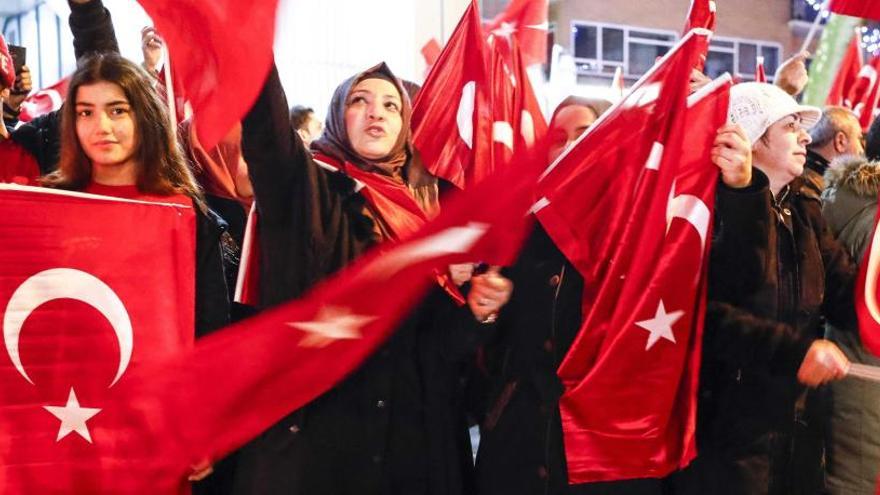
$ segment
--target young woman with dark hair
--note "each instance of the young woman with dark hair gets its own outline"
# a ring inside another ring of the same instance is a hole
[[[229,305],[223,271],[220,242],[223,232],[222,221],[206,208],[202,195],[179,149],[164,106],[149,82],[147,74],[138,66],[114,52],[91,55],[80,60],[71,80],[61,119],[61,157],[58,170],[42,178],[41,183],[47,187],[139,200],[169,202],[195,206],[197,220],[196,245],[196,336],[223,327],[229,321]],[[145,231],[144,235],[162,235]]]

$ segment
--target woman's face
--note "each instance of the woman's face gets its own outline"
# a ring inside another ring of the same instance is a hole
[[[596,114],[591,108],[579,105],[569,105],[559,110],[551,123],[551,127],[548,131],[549,140],[548,157],[548,162],[553,163],[563,151],[594,123],[597,118]]]
[[[388,156],[398,139],[402,126],[402,101],[397,89],[389,80],[370,78],[362,81],[353,88],[346,103],[345,120],[347,134],[354,151],[363,158],[375,160]]]
[[[138,145],[134,116],[130,104],[121,88],[114,83],[102,81],[78,87],[76,95],[76,133],[80,144],[85,154],[91,161],[95,175],[112,168],[117,175],[123,168],[136,172],[135,155]]]

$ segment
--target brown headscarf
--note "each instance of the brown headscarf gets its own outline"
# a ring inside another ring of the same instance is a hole
[[[395,77],[387,65],[383,62],[346,80],[336,88],[327,112],[324,131],[320,138],[312,142],[311,148],[323,154],[352,164],[363,170],[374,172],[386,170],[399,169],[406,165],[411,156],[410,125],[412,107],[407,93],[399,79]],[[347,134],[345,120],[346,103],[354,87],[364,79],[377,78],[391,82],[398,90],[402,103],[401,115],[402,121],[401,131],[393,148],[387,156],[377,160],[366,159],[355,152]]]

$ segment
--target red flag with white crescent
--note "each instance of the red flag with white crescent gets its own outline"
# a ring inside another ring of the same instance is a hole
[[[708,158],[717,128],[726,121],[730,77],[719,79],[685,102],[689,76],[708,42],[708,31],[691,32],[600,121],[556,164],[539,186],[543,195],[536,214],[556,243],[585,276],[584,319],[581,330],[557,372],[566,388],[560,403],[570,483],[661,477],[686,465],[695,455],[696,398],[708,250],[717,171]],[[565,211],[577,203],[576,197],[598,198],[576,212]],[[560,236],[561,218],[568,223]]]
[[[28,96],[21,105],[21,113],[18,119],[23,122],[29,122],[37,117],[60,109],[66,97],[68,87],[70,80],[70,75],[55,83]]]
[[[176,443],[187,450],[185,459],[218,459],[332,387],[375,350],[436,281],[434,273],[450,264],[476,259],[500,265],[512,263],[529,227],[527,215],[538,170],[525,161],[465,191],[453,191],[439,216],[407,240],[384,243],[306,294],[302,299],[284,304],[197,341],[194,350],[140,369],[132,387],[121,391],[117,400],[142,413],[146,429],[159,438],[173,433]],[[381,300],[363,296],[383,292]]]
[[[875,0],[831,0],[830,11],[839,14],[880,21],[880,4]]]
[[[186,493],[188,487],[178,479],[163,485],[156,478],[167,468],[152,446],[156,440],[148,432],[123,428],[132,420],[127,409],[113,405],[110,398],[143,362],[192,347],[194,337],[195,263],[195,215],[191,206],[133,201],[31,187],[0,185],[0,297],[4,346],[0,356],[0,492],[14,494],[59,493]]]
[[[855,84],[849,94],[848,99],[852,104],[853,111],[859,118],[860,123],[864,131],[868,131],[878,105],[878,98],[880,98],[880,56],[873,56],[869,63],[862,66]]]
[[[522,52],[523,63],[527,66],[545,63],[547,58],[547,41],[549,0],[512,0],[505,9],[485,25],[485,32],[498,37],[515,38]]]
[[[413,143],[431,173],[448,181],[461,188],[487,175],[492,169],[492,132],[493,118],[490,104],[491,82],[489,74],[489,53],[480,23],[479,11],[476,2],[472,0],[437,61],[432,68],[414,104],[412,117]]]

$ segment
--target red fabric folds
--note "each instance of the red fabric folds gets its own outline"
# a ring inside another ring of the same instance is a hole
[[[230,129],[244,116],[255,100],[272,62],[276,12],[278,0],[255,0],[247,3],[247,8],[241,8],[241,2],[234,0],[138,0],[153,20],[165,41],[174,63],[174,76],[184,88],[198,124],[199,141],[207,149],[213,148]]]
[[[536,215],[558,245],[585,277],[584,324],[558,371],[566,390],[560,402],[570,483],[577,483],[663,476],[686,465],[695,455],[694,438],[697,382],[711,216],[717,172],[708,157],[717,129],[725,122],[730,78],[717,80],[685,103],[689,75],[708,43],[708,31],[690,33],[574,146],[547,174],[539,186],[542,195]]]
[[[831,0],[830,11],[839,14],[880,21],[880,4],[874,0]]]
[[[194,332],[195,215],[191,207],[109,198],[36,188],[0,186],[0,238],[0,260],[0,308],[4,310],[3,329],[6,344],[0,364],[0,492],[7,494],[64,493],[187,493],[188,482],[168,474],[170,466],[155,447],[157,441],[147,428],[128,429],[130,415],[127,406],[113,402],[111,397],[125,386],[143,363],[192,347]]]
[[[473,0],[469,6],[430,72],[414,104],[412,119],[413,145],[420,153],[427,168],[432,174],[450,182],[460,188],[483,179],[492,172],[492,128],[493,118],[490,100],[491,91],[487,48],[480,22],[478,7]]]

